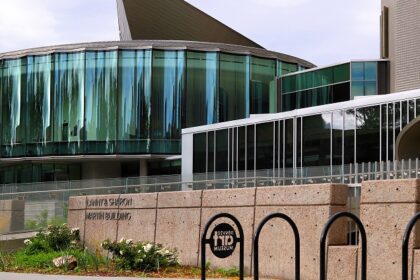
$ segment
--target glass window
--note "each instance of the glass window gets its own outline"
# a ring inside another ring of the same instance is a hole
[[[344,164],[351,164],[355,162],[354,154],[355,150],[354,137],[354,132],[356,124],[355,110],[348,110],[345,112],[344,119],[344,150]]]
[[[328,67],[330,68],[321,69],[315,72],[314,75],[314,86],[316,87],[328,85],[333,83],[333,69],[332,67]]]
[[[151,101],[151,132],[152,144],[151,153],[180,153],[179,141],[181,130],[181,96],[184,91],[185,69],[185,55],[184,51],[153,51],[153,83]]]
[[[256,170],[267,169],[273,169],[273,132],[273,123],[265,123],[263,124],[257,124],[256,127]]]
[[[3,63],[3,69],[0,68],[0,74],[3,73],[0,77],[2,81],[2,91],[0,96],[1,100],[1,125],[0,129],[1,133],[1,157],[17,157],[26,155],[24,148],[26,131],[25,122],[25,107],[20,105],[25,103],[26,66],[23,59],[17,59],[13,60],[5,60]]]
[[[303,153],[303,167],[316,166],[326,166],[330,165],[330,140],[331,118],[331,114],[323,114],[303,118],[303,141],[302,145]]]
[[[84,77],[85,53],[61,53],[54,56],[54,83],[53,87],[54,93],[54,116],[53,120],[54,126],[54,142],[58,142],[58,150],[56,147],[55,154],[77,154],[83,152],[80,145],[83,140],[82,132],[84,117]]]
[[[151,51],[141,51],[121,51],[120,54],[118,68],[119,81],[118,86],[118,110],[119,114],[117,127],[119,144],[118,145],[118,153],[148,153],[148,140],[150,137],[150,125],[151,119],[150,115],[151,81]]]
[[[184,127],[192,127],[202,125],[217,123],[217,104],[218,86],[217,84],[218,80],[217,76],[218,70],[218,54],[209,52],[210,53],[192,52],[190,50],[187,54],[187,75],[186,90],[184,106]]]
[[[385,104],[383,105],[381,105],[381,146],[382,150],[381,157],[381,161],[386,161],[387,159],[387,151],[388,147],[387,138],[388,129],[387,112],[387,105]]]
[[[365,71],[364,80],[369,81],[376,81],[377,79],[377,63],[375,62],[365,62],[364,67],[365,67],[364,70]]]
[[[334,83],[339,83],[350,80],[350,64],[345,64],[337,66],[336,65],[333,69],[334,73]]]
[[[85,138],[87,142],[87,153],[114,153],[115,149],[116,132],[117,84],[117,52],[100,51],[96,52],[86,52],[86,59],[85,97],[85,129],[86,133]]]
[[[52,98],[51,93],[52,71],[52,57],[48,55],[46,56],[31,56],[27,58],[28,65],[27,66],[27,131],[26,140],[27,138],[26,153],[27,156],[38,156],[51,154],[52,152],[50,144],[52,140]]]
[[[205,173],[206,171],[206,161],[207,163],[206,154],[206,147],[207,133],[201,133],[197,134],[193,134],[193,172],[196,173]]]
[[[220,56],[220,79],[219,102],[218,115],[219,113],[219,122],[245,118],[249,116],[249,91],[250,93],[249,84],[250,79],[249,70],[249,57],[245,56],[222,54]]]
[[[287,119],[285,122],[285,162],[286,168],[293,168],[293,157],[294,141],[294,137],[293,130],[294,132],[293,125],[293,119]]]
[[[351,77],[353,81],[363,81],[364,79],[364,63],[362,62],[352,62],[351,65],[352,70],[351,68],[352,77]]]
[[[207,162],[207,172],[214,172],[215,168],[215,133],[214,131],[210,131],[207,135],[207,147],[208,151]]]
[[[286,75],[297,71],[298,69],[298,65],[296,64],[284,62],[282,62],[281,66],[282,68],[282,72],[281,70],[282,75]]]
[[[251,57],[251,87],[250,110],[250,114],[269,113],[270,111],[270,92],[273,91],[271,82],[275,79],[275,73],[276,69],[275,60],[266,59]]]
[[[246,160],[246,151],[247,153],[246,146],[246,127],[243,126],[238,128],[238,170],[241,171],[245,170]]]
[[[228,151],[229,153],[228,146],[229,143],[228,138],[228,129],[223,129],[225,130],[220,130],[216,131],[216,172],[223,172],[228,171]]]
[[[332,165],[341,165],[343,161],[342,154],[343,150],[343,138],[344,126],[343,119],[344,121],[343,111],[335,111],[332,115]]]
[[[417,99],[416,102],[416,117],[420,116],[420,99]]]
[[[376,81],[370,82],[372,81],[368,81],[364,83],[365,90],[364,95],[368,96],[371,95],[376,95],[377,93],[377,85]]]
[[[352,88],[351,90],[352,94],[352,98],[360,96],[364,96],[364,82],[357,81],[353,81],[352,84]]]
[[[348,101],[350,100],[350,83],[348,82],[346,83],[342,83],[334,85],[333,86],[333,103]]]
[[[380,157],[380,113],[379,106],[373,106],[369,107],[357,109],[356,129],[357,143],[356,151],[357,151],[357,163],[363,163],[379,161]]]
[[[254,125],[251,125],[246,127],[247,139],[247,170],[255,170],[255,163],[254,159],[255,143],[254,131],[255,129]]]

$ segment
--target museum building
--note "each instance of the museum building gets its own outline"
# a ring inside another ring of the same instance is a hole
[[[0,184],[174,174],[181,174],[252,171],[272,169],[275,176],[286,176],[287,172],[303,172],[303,167],[338,166],[343,170],[350,164],[385,161],[397,159],[395,143],[400,131],[420,114],[420,91],[387,95],[397,89],[393,56],[386,40],[392,39],[388,33],[389,15],[395,8],[384,6],[382,18],[382,59],[351,62],[318,68],[304,59],[267,50],[182,0],[116,0],[121,41],[77,44],[37,48],[0,54]],[[419,87],[412,80],[407,90]]]

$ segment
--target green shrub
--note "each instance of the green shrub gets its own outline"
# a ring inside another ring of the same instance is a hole
[[[116,265],[119,269],[130,270],[157,271],[161,268],[172,266],[179,265],[178,254],[176,249],[169,249],[162,246],[163,245],[147,242],[139,242],[135,243],[130,239],[126,240],[123,238],[118,242],[111,242],[110,240],[106,240],[101,244],[102,248],[111,253]]]
[[[28,255],[33,255],[40,252],[54,252],[63,251],[80,248],[80,237],[79,228],[69,229],[67,225],[63,224],[64,225],[57,226],[51,225],[45,230],[40,231],[36,236],[30,239],[24,240],[25,246],[24,253]]]

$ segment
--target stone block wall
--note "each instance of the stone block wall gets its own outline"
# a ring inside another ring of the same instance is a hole
[[[70,198],[68,222],[70,226],[80,228],[82,237],[87,247],[96,250],[104,239],[118,240],[123,237],[146,241],[154,241],[179,250],[182,263],[186,265],[200,265],[200,237],[208,220],[214,215],[224,212],[232,214],[239,220],[244,230],[245,244],[245,272],[250,275],[252,264],[252,238],[257,226],[264,217],[273,212],[281,212],[291,217],[296,223],[301,235],[302,279],[319,279],[319,238],[323,227],[329,216],[337,212],[346,210],[348,188],[344,185],[330,184],[301,186],[194,191],[184,192],[74,197]],[[287,224],[278,218],[267,223],[260,236],[260,271],[262,276],[279,277],[283,279],[294,279],[294,237],[292,231]],[[343,230],[343,223],[339,221],[329,234],[329,245],[341,245],[346,243],[346,230]],[[213,266],[238,266],[239,250],[227,259],[214,258],[208,248],[207,258]],[[221,223],[224,219],[219,219],[216,223]]]
[[[24,223],[25,201],[23,200],[0,200],[0,233],[6,233],[11,232],[20,231],[24,229]]]

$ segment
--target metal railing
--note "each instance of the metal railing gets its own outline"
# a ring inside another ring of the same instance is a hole
[[[30,228],[37,224],[45,223],[51,220],[66,220],[68,199],[72,196],[161,192],[188,190],[219,189],[276,186],[282,186],[302,184],[337,183],[343,183],[352,186],[349,190],[348,201],[349,210],[356,215],[359,215],[360,183],[365,180],[396,179],[418,178],[420,174],[419,165],[419,160],[366,163],[335,166],[310,167],[297,169],[288,168],[251,171],[220,172],[214,173],[196,174],[189,176],[176,175],[127,178],[36,183],[28,184],[14,184],[0,185],[0,200],[25,200],[24,216],[25,228]],[[354,225],[349,223],[349,244],[357,244],[357,230]]]

